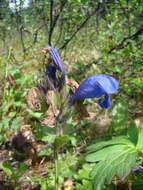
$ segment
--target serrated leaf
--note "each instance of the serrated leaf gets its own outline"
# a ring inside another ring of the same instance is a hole
[[[91,153],[86,156],[86,161],[91,162],[95,162],[108,159],[108,157],[110,161],[110,157],[114,157],[116,160],[116,156],[118,159],[118,155],[122,153],[126,147],[130,147],[131,146],[125,145],[120,144],[118,145],[114,145],[107,147],[106,147],[102,149],[97,151],[98,152]],[[133,145],[132,147],[135,148]]]
[[[107,147],[100,150],[96,152],[88,154],[86,157],[86,161],[91,162],[97,162],[102,160],[102,161],[106,159],[106,155],[107,156],[109,152],[113,150],[114,146],[109,146],[111,147]]]
[[[104,147],[117,144],[125,144],[132,145],[132,143],[127,136],[120,136],[116,137],[113,137],[111,140],[98,142],[95,144],[93,144],[87,147],[87,150],[90,151],[96,151]]]
[[[130,152],[128,155],[127,153],[125,158],[124,156],[124,159],[121,165],[119,165],[117,170],[118,170],[117,174],[120,178],[121,179],[123,180],[130,172],[132,167],[133,166],[137,163],[134,162],[136,162],[137,152],[135,151]]]
[[[104,159],[95,165],[90,175],[92,176],[94,183],[94,189],[96,190],[100,190],[102,189],[104,184],[107,183],[109,184],[114,176],[117,175],[123,179],[124,178],[128,175],[132,167],[133,165],[134,167],[136,156],[137,156],[137,152],[135,148],[136,147],[125,145],[114,145],[110,147],[107,147],[101,150],[99,150],[106,154],[105,155],[104,154]],[[105,149],[109,150],[106,150],[106,153],[105,153]],[[112,151],[111,153],[111,149],[112,147]],[[98,150],[97,152],[99,152]],[[95,154],[94,156],[96,156]]]

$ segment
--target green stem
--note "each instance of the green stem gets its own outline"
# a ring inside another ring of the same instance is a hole
[[[56,147],[54,147],[54,152],[55,166],[55,190],[58,190],[59,183],[58,176],[58,152]]]
[[[69,111],[70,107],[66,107],[65,109],[62,109],[58,116],[57,115],[55,127],[56,131],[56,137],[59,135],[63,135],[63,128],[62,128],[64,121],[66,113]],[[59,176],[58,160],[58,149],[54,143],[54,152],[55,168],[55,190],[58,190],[59,184],[59,178],[58,174]]]
[[[55,167],[55,190],[58,190],[59,185],[59,181],[58,174],[59,173],[58,170],[58,147],[57,149],[55,142],[54,145],[54,153]],[[55,128],[56,126],[56,138],[59,134],[59,123],[57,120],[56,124]]]

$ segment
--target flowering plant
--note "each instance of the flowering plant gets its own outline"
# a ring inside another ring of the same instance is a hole
[[[76,90],[74,94],[70,97],[69,101],[72,106],[78,99],[93,98],[100,98],[97,103],[103,108],[110,108],[112,105],[109,94],[113,94],[114,93],[118,90],[119,84],[117,80],[111,76],[106,75],[102,74],[95,74],[85,79]],[[64,86],[65,82],[65,72],[63,64],[57,51],[57,50],[52,47],[48,45],[44,48],[45,52],[50,54],[51,57],[54,64],[49,63],[46,67],[46,71],[45,73],[47,81],[49,88],[50,89],[54,90],[55,89],[60,89]],[[57,76],[57,71],[58,69],[61,73],[61,77],[59,79]],[[104,98],[101,98],[100,97],[104,96]]]
[[[48,63],[46,63],[44,74],[44,85],[39,84],[30,91],[28,95],[28,104],[31,109],[35,108],[33,105],[34,101],[36,105],[36,111],[42,108],[40,101],[36,101],[41,93],[41,99],[43,98],[46,102],[48,110],[46,112],[46,118],[41,118],[41,124],[49,127],[54,128],[54,136],[53,145],[55,161],[55,167],[56,171],[55,176],[55,189],[58,190],[58,152],[61,146],[65,145],[68,141],[72,142],[71,136],[67,133],[65,129],[67,125],[67,121],[71,113],[74,113],[81,117],[78,119],[82,120],[83,117],[87,117],[89,115],[83,103],[80,99],[85,100],[83,99],[90,98],[98,98],[98,105],[102,108],[110,108],[112,105],[110,98],[110,94],[115,93],[118,89],[119,85],[117,80],[114,77],[102,74],[95,74],[85,79],[79,86],[77,82],[70,80],[66,79],[66,73],[61,59],[60,58],[59,54],[56,49],[48,45],[44,48],[44,52],[50,54],[50,61],[48,58]],[[69,91],[64,87],[67,85],[71,87]],[[57,98],[57,102],[55,101]]]

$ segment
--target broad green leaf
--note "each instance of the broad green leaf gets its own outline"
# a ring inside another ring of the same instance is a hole
[[[137,145],[137,149],[143,153],[143,127],[142,125],[141,129],[140,133],[139,133]]]
[[[120,99],[116,102],[116,103],[112,111],[112,124],[111,124],[114,131],[119,131],[125,129],[126,124],[128,119],[128,109],[127,104],[124,100]]]
[[[128,128],[127,135],[128,135],[130,140],[136,145],[138,140],[138,130],[135,124],[133,122],[132,124],[128,126]]]
[[[115,146],[111,146],[110,149],[107,147],[101,150],[104,154],[102,154],[102,156],[104,155],[104,159],[103,159],[98,163],[95,166],[92,171],[90,175],[94,180],[94,189],[96,190],[100,190],[102,189],[104,184],[107,183],[109,184],[114,176],[117,175],[123,179],[124,178],[130,173],[131,169],[135,164],[135,160],[137,155],[137,152],[135,148],[136,147],[124,145],[113,145]],[[105,152],[105,149],[108,149],[108,151],[106,150]],[[95,153],[94,156],[96,156]],[[99,152],[98,150],[97,153]]]
[[[119,136],[117,137],[113,137],[111,140],[98,142],[95,144],[93,144],[87,147],[87,150],[90,151],[96,151],[104,147],[117,144],[122,144],[133,145],[133,144],[129,139],[127,136]]]
[[[107,159],[106,158],[106,154],[111,150],[112,150],[112,147],[106,147],[108,148],[104,148],[103,150],[96,151],[98,152],[91,153],[86,156],[86,161],[91,162],[97,162],[103,160]]]
[[[130,173],[132,166],[136,165],[136,161],[137,153],[136,151],[134,151],[130,152],[131,153],[125,155],[125,157],[123,157],[123,161],[122,161],[121,165],[118,166],[118,171],[117,175],[121,178],[120,179],[124,180],[123,179]]]
[[[135,149],[135,145],[134,147],[133,144],[131,146],[127,145],[121,145],[123,144],[115,145],[117,144],[109,146],[97,151],[98,152],[95,152],[91,153],[86,156],[86,161],[91,162],[96,162],[101,160],[105,160],[113,156],[115,159],[117,155],[118,158],[118,154],[119,154],[124,151],[124,149],[128,148],[126,147],[130,147],[134,149]]]

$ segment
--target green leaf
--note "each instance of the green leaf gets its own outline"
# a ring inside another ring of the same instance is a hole
[[[9,162],[5,161],[6,162],[2,162],[1,161],[0,166],[8,176],[12,176],[14,172],[13,168],[12,167]]]
[[[139,134],[138,139],[137,146],[136,146],[139,151],[143,153],[143,127],[142,125],[141,130]]]
[[[16,178],[20,178],[21,176],[25,174],[25,173],[28,169],[29,167],[24,163],[20,163],[18,169],[19,170],[16,170],[15,174]]]
[[[90,151],[96,151],[107,146],[118,144],[123,144],[134,145],[132,143],[127,136],[120,136],[116,137],[113,137],[111,140],[98,142],[87,147],[87,150]]]
[[[86,161],[91,162],[97,162],[103,160],[107,159],[106,158],[107,155],[108,157],[108,152],[111,152],[113,150],[114,146],[109,146],[111,147],[107,147],[100,150],[96,152],[88,154],[86,157]]]
[[[15,117],[15,116],[17,112],[15,111],[11,112],[7,115],[11,118]]]
[[[116,104],[113,109],[112,112],[112,127],[114,131],[119,131],[125,129],[128,118],[128,109],[127,104],[124,100],[120,99],[116,102]]]
[[[136,145],[138,140],[138,130],[135,124],[133,122],[131,125],[130,124],[128,128],[127,135],[128,135],[130,140]]]
[[[51,148],[45,148],[39,152],[38,155],[39,156],[46,156],[44,155],[48,156],[52,154],[53,152]]]
[[[62,146],[70,141],[70,137],[66,136],[57,136],[55,140],[55,147],[58,148]]]
[[[20,127],[20,122],[22,119],[22,117],[19,117],[15,118],[12,122],[11,129],[15,131]]]
[[[124,180],[126,176],[130,173],[132,166],[136,165],[136,161],[137,153],[136,151],[131,151],[133,152],[129,152],[129,154],[126,154],[121,163],[122,164],[118,166],[117,171],[118,171],[117,174],[120,178],[120,179]]]
[[[130,173],[131,169],[135,164],[135,162],[137,154],[135,147],[121,144],[122,145],[115,145],[108,147],[103,148],[103,149],[96,152],[97,153],[92,153],[92,161],[95,160],[95,161],[99,159],[99,157],[101,161],[95,165],[95,166],[90,174],[90,175],[93,179],[94,183],[94,189],[96,190],[100,190],[102,189],[104,184],[107,183],[109,184],[114,176],[117,175],[122,179],[123,179]],[[91,154],[89,158],[89,156],[87,156],[86,160],[91,160]]]
[[[90,173],[92,168],[90,167],[94,165],[92,164],[85,164],[81,167],[83,168],[78,171],[78,174],[75,175],[75,178],[78,180],[89,179],[89,173]]]
[[[29,109],[27,109],[28,112],[31,116],[36,118],[39,119],[42,117],[43,113],[34,111]]]
[[[114,137],[110,140],[106,141],[98,142],[97,143],[92,145],[87,148],[88,151],[92,151],[86,157],[86,161],[96,163],[91,172],[90,175],[92,177],[94,184],[94,189],[96,190],[100,190],[103,188],[104,184],[109,184],[114,176],[117,175],[122,179],[124,179],[130,172],[132,167],[136,165],[136,158],[138,154],[136,147],[128,137],[124,136],[120,136],[118,137]]]
[[[71,118],[67,120],[66,123],[66,127],[64,129],[64,134],[68,134],[66,135],[71,134],[75,132],[75,126],[78,124],[74,121],[73,120],[72,118]]]
[[[50,135],[42,136],[40,139],[51,144],[54,143],[56,136],[57,135],[48,134]]]
[[[75,146],[76,146],[77,142],[77,139],[76,138],[71,136],[72,137],[69,137],[72,145]]]

